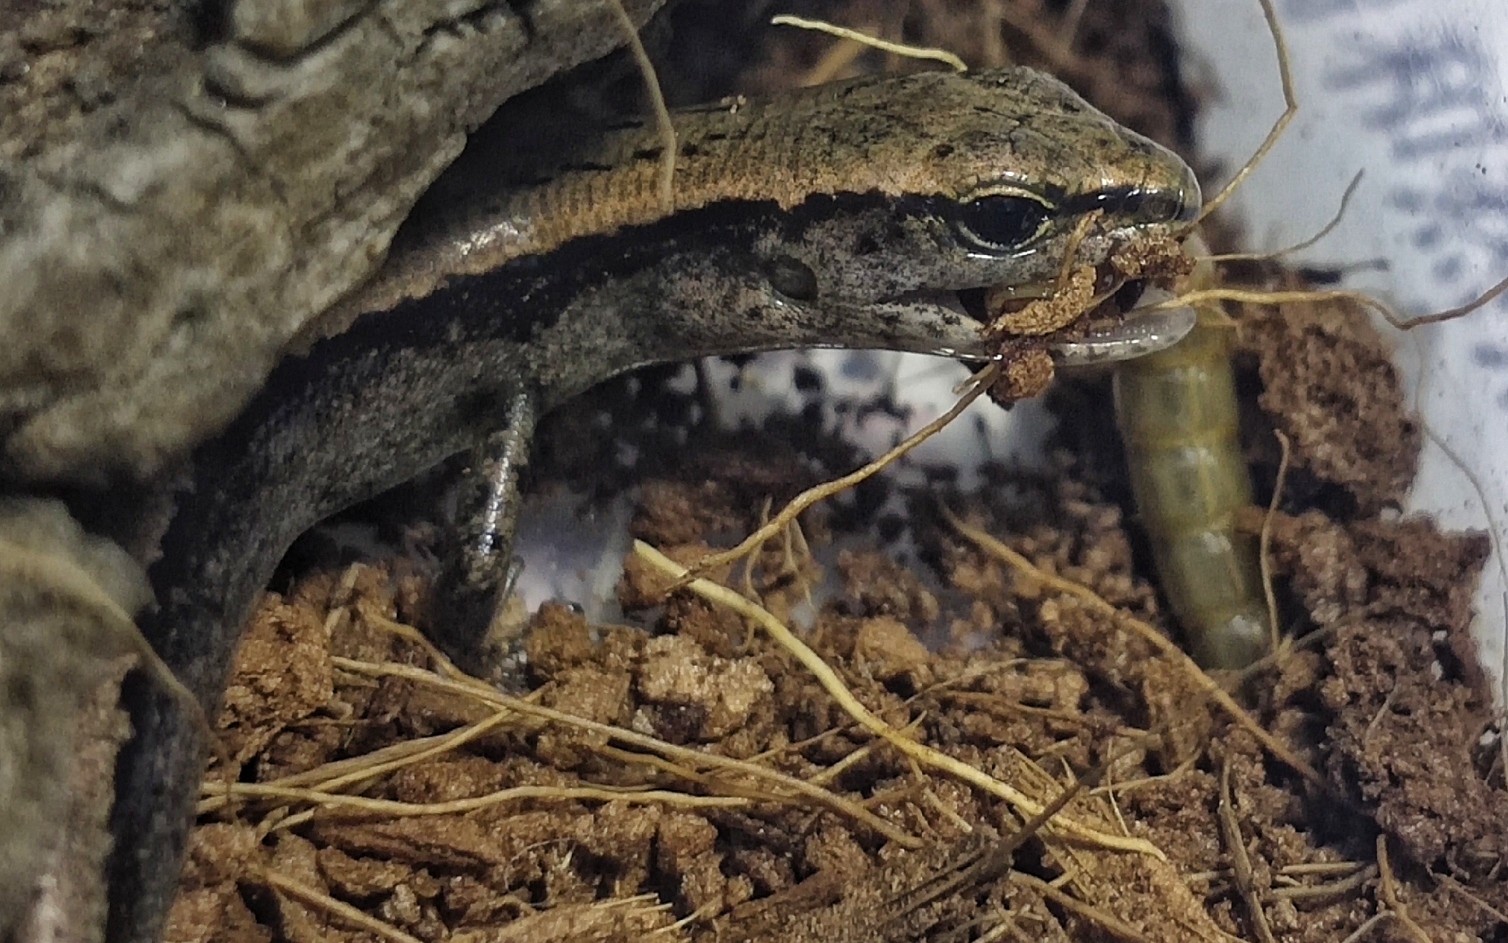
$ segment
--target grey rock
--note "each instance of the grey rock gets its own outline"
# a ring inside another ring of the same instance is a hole
[[[466,134],[507,98],[574,64],[608,52],[624,39],[614,14],[602,0],[535,0],[526,4],[398,0],[373,3],[252,0],[232,4],[223,18],[224,36],[199,50],[189,7],[163,4],[122,25],[120,5],[76,0],[62,7],[3,14],[26,62],[8,64],[58,108],[33,107],[30,119],[58,127],[22,134],[0,150],[0,413],[0,469],[13,480],[97,484],[119,477],[148,479],[224,425],[252,395],[298,328],[371,274],[414,200],[460,150]],[[56,78],[50,58],[67,53],[95,65],[84,90]],[[640,23],[664,0],[625,0]],[[100,55],[87,55],[94,37],[106,37]]]
[[[7,938],[24,914],[35,913],[34,900],[46,894],[38,878],[49,871],[48,864],[66,856],[65,847],[95,849],[87,855],[97,866],[104,853],[104,816],[99,801],[110,795],[110,783],[80,783],[74,773],[83,744],[80,730],[99,714],[100,690],[119,681],[121,657],[140,649],[139,635],[130,617],[150,598],[144,571],[114,543],[84,533],[60,502],[44,499],[0,498],[0,938]],[[103,916],[102,888],[97,877],[55,874],[51,888],[70,883],[92,887],[94,924]],[[69,819],[90,824],[89,835],[68,833],[59,824]],[[84,794],[92,795],[96,810],[79,809]],[[108,762],[94,762],[93,770],[108,769]]]

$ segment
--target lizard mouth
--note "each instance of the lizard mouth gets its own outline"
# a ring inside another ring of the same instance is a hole
[[[1133,308],[1118,316],[1102,319],[1091,316],[1081,337],[1052,344],[1050,348],[1057,363],[1063,366],[1085,366],[1123,361],[1165,350],[1182,340],[1195,325],[1196,315],[1191,307],[1181,306],[1137,311]],[[1146,288],[1140,283],[1127,283],[1136,286],[1141,300],[1149,303],[1159,303],[1172,298],[1172,294],[1161,288]]]
[[[1074,316],[1063,327],[1045,332],[1015,333],[1001,325],[1010,313],[1019,312],[1032,302],[1052,297],[1053,286],[1045,284],[1020,286],[1003,300],[986,289],[968,289],[957,292],[959,304],[968,318],[979,324],[987,337],[999,340],[999,353],[1007,356],[1015,348],[1046,347],[1060,365],[1076,366],[1116,362],[1157,352],[1178,343],[1192,327],[1195,317],[1192,309],[1150,307],[1173,296],[1145,280],[1119,280],[1102,271],[1100,285],[1115,286],[1101,293],[1104,299],[1086,312]]]
[[[1143,281],[1127,281],[1087,313],[1076,316],[1065,327],[1039,334],[1013,335],[993,328],[1003,312],[986,301],[987,288],[914,293],[905,300],[934,307],[950,326],[928,352],[974,360],[1008,358],[1017,353],[1046,349],[1057,363],[1068,367],[1107,363],[1135,358],[1171,347],[1187,334],[1196,319],[1192,309],[1179,307],[1136,311],[1137,304],[1165,302],[1172,295]],[[1008,305],[1017,307],[1052,296],[1052,285],[1019,287]]]

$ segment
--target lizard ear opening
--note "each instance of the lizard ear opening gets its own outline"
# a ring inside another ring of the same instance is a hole
[[[807,265],[798,259],[787,255],[778,255],[765,261],[763,266],[765,274],[774,290],[780,294],[795,301],[814,301],[818,294],[818,283],[816,273]]]

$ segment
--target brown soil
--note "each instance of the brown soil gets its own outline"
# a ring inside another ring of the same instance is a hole
[[[1290,436],[1294,471],[1269,528],[1276,593],[1291,645],[1243,678],[1220,678],[1250,714],[1221,705],[1210,679],[1163,642],[1167,623],[1122,500],[1125,487],[1099,386],[1055,393],[1069,417],[1053,475],[1009,475],[977,495],[934,490],[906,496],[920,560],[890,553],[873,534],[837,534],[869,499],[847,496],[804,517],[804,539],[771,542],[753,566],[708,575],[754,594],[780,619],[802,610],[828,577],[806,640],[859,701],[893,728],[1007,787],[967,784],[858,725],[790,652],[738,615],[631,564],[619,592],[633,625],[591,625],[567,607],[544,607],[527,627],[528,693],[516,698],[451,673],[409,627],[429,590],[424,565],[402,559],[308,573],[286,597],[268,596],[245,643],[219,727],[235,774],[213,767],[170,940],[822,940],[1282,940],[1508,940],[1508,802],[1490,694],[1468,637],[1471,589],[1488,550],[1485,536],[1441,534],[1425,521],[1388,516],[1407,484],[1419,438],[1382,343],[1356,311],[1288,309],[1242,317],[1243,384],[1253,392],[1252,457],[1259,481],[1276,474],[1269,425]],[[1177,144],[1189,110],[1165,64],[1168,36],[1151,3],[1089,4],[1070,54],[1056,29],[1063,2],[918,3],[902,18],[894,5],[856,0],[803,11],[954,49],[979,65],[1013,54],[1066,75],[1117,115]],[[673,470],[643,483],[633,534],[689,564],[716,538],[757,527],[761,507],[852,466],[846,449],[821,439],[794,445],[779,423],[733,436],[694,429]],[[831,43],[795,34],[766,44],[746,78],[755,87],[813,69]],[[1014,565],[963,536],[941,516],[939,499],[1029,562]],[[1073,793],[1046,830],[1022,827],[1067,790]],[[1068,593],[1054,580],[1073,580],[1099,599]]]

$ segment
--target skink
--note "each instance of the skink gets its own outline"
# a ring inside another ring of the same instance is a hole
[[[490,481],[474,543],[505,551],[511,484],[534,418],[602,380],[638,365],[714,354],[812,346],[895,349],[974,357],[991,354],[958,292],[1000,285],[1051,284],[1071,247],[1082,264],[1097,265],[1133,239],[1176,234],[1200,207],[1198,183],[1177,156],[1111,122],[1054,79],[1026,70],[850,81],[763,102],[724,103],[679,113],[673,200],[667,205],[656,185],[662,145],[637,122],[515,157],[490,190],[456,198],[454,213],[403,233],[379,277],[325,320],[327,336],[278,366],[257,398],[223,434],[194,453],[177,485],[157,498],[168,523],[149,571],[157,603],[141,627],[168,665],[213,715],[249,610],[289,543],[317,521],[462,451],[488,445]],[[154,941],[175,886],[206,744],[186,713],[147,679],[136,678],[125,693],[136,734],[118,770],[110,933],[113,940]]]

